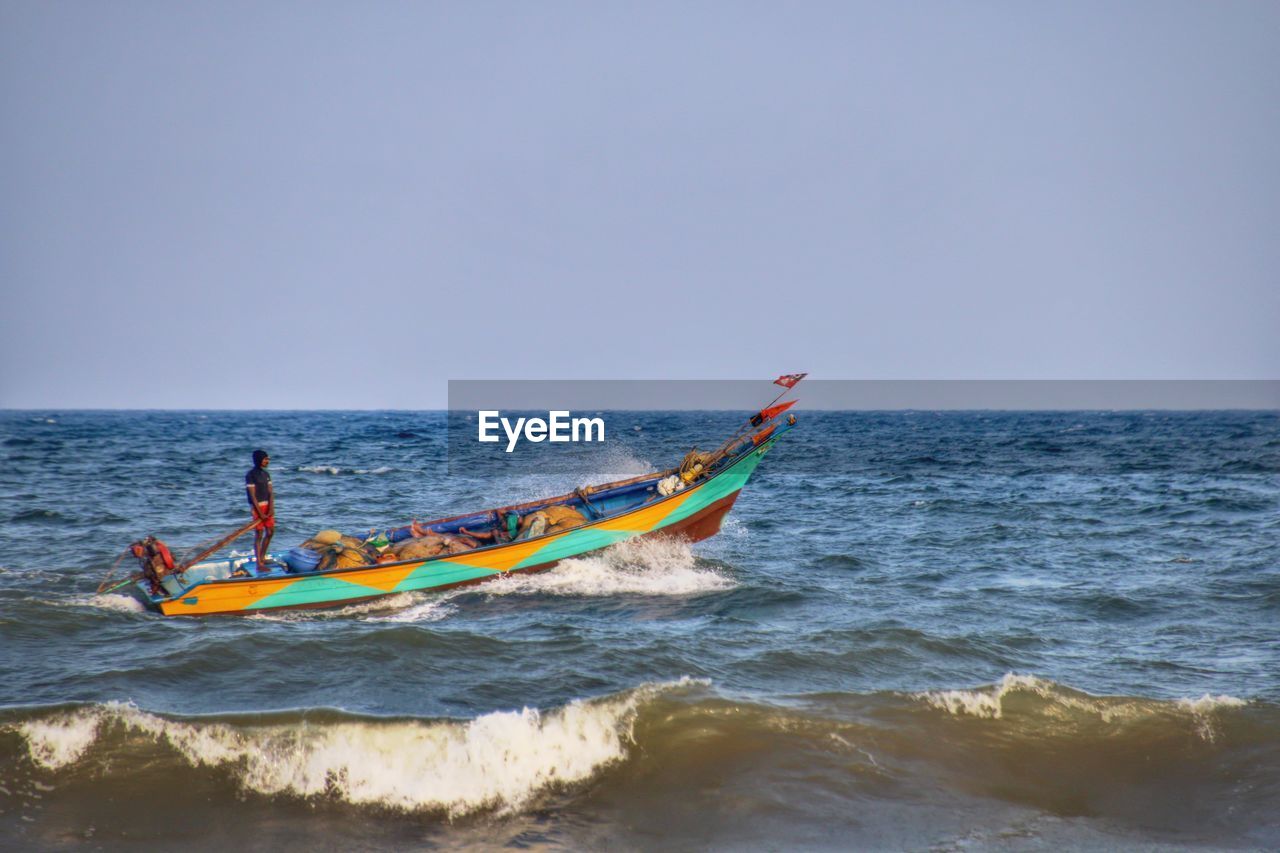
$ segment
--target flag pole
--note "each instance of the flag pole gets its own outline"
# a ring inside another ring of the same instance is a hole
[[[762,407],[760,411],[764,411],[771,407],[793,390],[796,384],[808,375],[806,373],[780,376],[773,384],[780,384],[782,380],[798,375],[790,384],[784,386],[784,390],[780,393],[766,406]],[[717,459],[731,446],[739,440],[755,426],[750,423],[753,415],[747,418],[747,427],[738,431],[720,446],[713,454],[713,459]]]

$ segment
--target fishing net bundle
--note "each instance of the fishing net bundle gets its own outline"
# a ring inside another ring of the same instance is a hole
[[[347,568],[371,564],[378,560],[378,550],[369,543],[352,536],[345,536],[334,530],[323,530],[303,543],[300,547],[314,552],[319,555],[318,569]]]

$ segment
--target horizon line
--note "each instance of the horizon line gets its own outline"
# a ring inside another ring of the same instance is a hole
[[[819,406],[799,408],[794,411],[845,413],[850,412],[1004,412],[1009,413],[1042,412],[1103,413],[1120,412],[1280,412],[1280,406],[1210,406],[1058,407],[1050,406],[1028,407],[976,407],[954,406],[928,407],[862,407],[856,408]],[[67,408],[52,407],[30,408],[0,408],[0,413],[210,413],[432,413],[473,412],[479,409],[419,408],[138,408],[116,407]],[[752,407],[676,408],[627,408],[611,407],[599,408],[579,406],[578,411],[617,412],[737,412],[752,411]],[[520,412],[536,412],[545,410],[522,407],[509,408],[505,411]],[[564,411],[569,409],[546,409],[545,411]]]

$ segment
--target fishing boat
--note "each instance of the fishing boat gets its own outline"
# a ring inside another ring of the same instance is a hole
[[[795,401],[759,411],[744,428],[713,453],[689,452],[678,467],[530,502],[390,528],[376,533],[385,549],[428,537],[472,544],[425,559],[394,559],[394,551],[362,564],[309,568],[290,557],[298,552],[269,555],[261,572],[251,556],[242,556],[177,566],[153,584],[139,573],[112,586],[105,580],[98,592],[125,590],[151,609],[169,617],[259,613],[285,609],[334,607],[405,592],[438,590],[482,582],[513,573],[547,571],[563,559],[585,555],[638,536],[680,537],[695,543],[714,535],[762,458],[796,422],[794,415],[778,416]],[[555,511],[582,519],[568,528],[527,522],[541,514],[544,520]],[[488,537],[486,543],[469,538],[473,535]]]

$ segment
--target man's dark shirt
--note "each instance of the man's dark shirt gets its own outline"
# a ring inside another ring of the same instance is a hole
[[[265,468],[255,467],[246,474],[245,480],[246,486],[253,484],[257,503],[270,500],[270,492],[271,476]],[[255,498],[248,498],[248,492],[246,489],[246,495],[251,505],[254,505]]]

